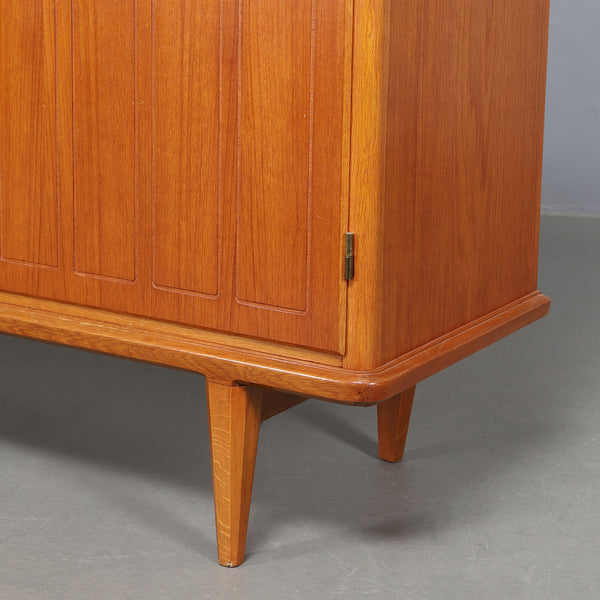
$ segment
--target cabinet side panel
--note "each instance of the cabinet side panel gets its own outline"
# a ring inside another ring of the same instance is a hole
[[[270,0],[241,1],[241,43],[239,86],[238,244],[237,253],[236,298],[241,301],[300,311],[307,310],[307,283],[309,264],[311,198],[312,194],[314,47],[314,10],[310,1],[300,0],[277,2]]]
[[[221,185],[221,116],[222,93],[220,81],[222,54],[220,0],[200,0],[195,2],[159,2],[154,5],[153,75],[154,124],[153,146],[154,168],[153,215],[154,285],[212,295],[218,294]]]
[[[56,88],[56,26],[55,3],[39,0],[24,2],[20,0],[6,0],[0,4],[0,257],[4,260],[21,262],[35,266],[58,267],[58,210]]]
[[[385,186],[383,332],[380,362],[385,362],[531,292],[536,289],[539,212],[548,16],[548,3],[544,0],[525,0],[501,3],[491,0],[405,0],[391,3],[390,46]]]
[[[75,269],[80,273],[125,280],[135,280],[136,210],[136,97],[135,93],[136,65],[136,0],[74,0],[73,7],[74,207],[75,251]]]

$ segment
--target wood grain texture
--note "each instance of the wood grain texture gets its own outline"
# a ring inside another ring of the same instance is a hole
[[[314,147],[314,34],[315,24],[314,3],[304,0],[292,0],[282,3],[265,0],[242,2],[242,16],[240,86],[239,213],[236,299],[243,301],[275,306],[305,312],[308,304],[310,221],[312,191],[312,167]]]
[[[137,0],[73,0],[73,78],[74,216],[75,268],[78,272],[117,279],[135,281],[136,273],[136,58],[136,18]]]
[[[284,412],[296,406],[301,403],[305,402],[308,398],[272,389],[264,389],[262,393],[262,406],[261,421],[264,421]]]
[[[153,119],[154,123],[152,140],[155,183],[152,202],[153,222],[153,283],[158,286],[216,296],[219,292],[222,196],[222,144],[224,135],[232,135],[233,131],[223,131],[223,105],[222,64],[224,56],[222,44],[221,0],[202,0],[195,2],[159,2],[153,4]]]
[[[342,194],[345,133],[349,125],[349,87],[344,67],[352,50],[348,43],[347,0],[338,0],[310,11],[294,11],[301,24],[292,32],[287,25],[289,15],[276,2],[264,5],[242,2],[207,3],[205,9],[192,3],[155,6],[153,20],[154,91],[153,162],[154,178],[152,232],[155,269],[149,305],[133,312],[178,322],[340,353],[344,351],[346,286],[341,276],[341,236],[331,235],[336,226],[340,232],[348,198]],[[307,121],[298,109],[297,86],[312,85],[313,131],[315,151],[295,149],[290,155],[287,136],[282,142],[281,130],[302,131]],[[190,83],[183,83],[167,94],[171,79],[160,73],[166,67],[196,69],[205,96],[194,95],[189,110],[180,97]],[[180,148],[178,139],[187,140],[189,128],[206,129],[209,142],[197,140],[197,161],[187,155],[189,150]],[[271,52],[272,46],[283,44],[288,33],[294,40],[294,57],[287,52]],[[191,32],[188,45],[186,30],[200,31],[207,27],[206,35],[217,42],[203,46]],[[183,185],[201,187],[202,193],[182,200]],[[310,243],[298,249],[297,237],[310,231]],[[291,176],[282,164],[306,175],[305,181]],[[174,118],[173,127],[159,123],[163,117]],[[302,306],[294,301],[298,289],[302,289]],[[312,182],[310,202],[306,192],[309,178]],[[205,99],[204,112],[193,107]],[[274,83],[262,71],[279,76]],[[218,177],[214,172],[214,157],[218,156]],[[141,211],[144,224],[148,212],[144,204]],[[182,51],[171,56],[173,43]],[[314,58],[307,65],[302,57],[307,54]],[[291,188],[293,194],[272,192]],[[212,121],[218,108],[218,128]],[[295,212],[300,205],[301,227]],[[258,284],[264,283],[264,291],[255,292]],[[213,80],[218,66],[218,88]],[[270,86],[262,92],[265,76]],[[274,36],[265,34],[276,26]],[[141,252],[140,264],[148,261]],[[173,203],[182,210],[171,211]]]
[[[0,143],[0,186],[2,251],[6,257],[0,268],[0,289],[206,328],[342,354],[345,347],[346,284],[342,276],[342,232],[346,230],[350,114],[351,0],[298,4],[293,12],[302,24],[294,30],[276,3],[264,3],[262,18],[253,3],[218,0],[159,2],[74,0],[60,3],[34,2],[32,11],[12,1],[0,3],[3,45],[12,49],[24,35],[35,48],[32,55],[2,53],[8,89],[32,97],[25,109],[11,96],[2,97],[10,126],[0,132],[21,144],[17,154]],[[274,156],[286,128],[312,136],[312,142]],[[263,69],[279,77],[274,95],[257,93],[265,77]],[[260,195],[260,180],[266,172],[276,178],[267,187],[272,191],[293,189],[293,193]],[[268,202],[273,216],[269,219],[253,218]],[[237,283],[243,279],[253,291],[237,296]],[[275,52],[290,34],[294,41],[280,56]],[[263,34],[280,24],[287,27],[269,40]],[[310,120],[297,108],[307,103],[312,107]],[[256,295],[255,284],[265,281],[265,296]],[[297,93],[298,84],[308,90],[301,101]],[[274,106],[278,112],[272,124],[267,115]],[[306,176],[290,178],[287,168]],[[31,261],[54,268],[39,269]],[[256,244],[249,255],[244,246]],[[300,288],[303,301],[295,303]],[[51,182],[58,188],[52,196]]]
[[[357,112],[353,125],[353,138],[362,139],[364,127],[386,132],[377,157],[366,157],[366,143],[353,146],[353,162],[372,165],[368,188],[375,200],[351,194],[351,217],[359,240],[366,236],[375,240],[360,244],[367,257],[357,256],[357,277],[350,289],[350,303],[369,313],[364,326],[362,313],[349,309],[349,347],[348,366],[371,369],[536,290],[537,256],[548,13],[548,2],[535,0],[504,4],[489,0],[442,0],[389,2],[389,13],[380,17],[379,36],[387,45],[375,68],[370,56],[355,53],[355,80],[369,76],[373,83],[369,101],[376,106],[378,118],[372,126],[367,116]],[[367,266],[367,275],[359,274],[363,260]],[[375,207],[375,214],[365,210],[364,204]]]
[[[355,258],[354,279],[349,282],[347,301],[347,350],[343,364],[350,369],[361,369],[375,366],[374,356],[378,358],[383,324],[378,315],[383,303],[382,216],[383,210],[383,176],[385,164],[385,128],[387,85],[387,71],[384,67],[388,54],[389,22],[389,4],[387,0],[374,0],[367,3],[355,2],[353,35],[352,108],[350,171],[349,231],[355,232]]]
[[[415,385],[399,394],[382,402],[377,405],[378,439],[379,458],[389,462],[397,462],[403,458],[415,391]]]
[[[240,117],[238,171],[239,193],[236,264],[236,299],[239,304],[307,314],[312,325],[323,334],[331,327],[326,323],[338,321],[338,347],[343,345],[345,323],[338,318],[345,304],[346,286],[341,275],[341,237],[337,237],[346,201],[342,194],[346,178],[343,172],[346,98],[349,89],[345,69],[346,55],[350,50],[348,42],[347,11],[348,1],[340,0],[325,3],[296,0],[284,4],[262,0],[241,3],[239,106]]]
[[[319,353],[309,354],[314,360],[287,354],[285,348],[274,344],[263,349],[238,347],[234,337],[229,344],[205,338],[203,333],[195,329],[137,317],[130,317],[96,309],[73,306],[0,292],[0,330],[7,333],[178,368],[203,374],[212,380],[242,382],[338,402],[360,405],[374,404],[397,394],[463,358],[540,318],[547,314],[550,303],[549,299],[537,292],[455,330],[376,369],[364,371],[323,364]]]
[[[207,394],[217,539],[219,563],[224,566],[234,567],[243,563],[245,548],[259,430],[261,419],[261,391],[257,388],[235,385],[228,385],[207,380]]]
[[[260,422],[312,397],[355,405],[378,404],[379,450],[383,460],[402,458],[416,383],[548,313],[549,301],[536,288],[548,0],[495,1],[491,0],[170,0],[69,0],[0,1],[0,291],[0,331],[205,374],[207,382],[219,563],[234,567],[243,561]],[[343,232],[355,232],[355,278],[347,284],[342,277]]]
[[[384,267],[385,290],[382,318],[387,325],[383,332],[380,362],[394,357],[523,296],[536,289],[548,11],[547,1],[525,0],[514,5],[490,0],[451,1],[428,0],[407,15],[404,3],[393,3],[388,108]],[[414,21],[414,35],[405,36],[405,23],[409,15]],[[404,64],[419,63],[418,73],[407,75]],[[390,331],[403,331],[396,337]]]
[[[55,2],[38,0],[26,3],[19,0],[5,0],[0,7],[0,258],[5,261],[17,261],[40,267],[57,267],[59,230],[58,221],[58,198],[57,145],[58,141],[57,106],[56,10]]]

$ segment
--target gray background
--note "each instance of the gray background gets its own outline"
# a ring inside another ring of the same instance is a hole
[[[546,130],[542,206],[543,212],[554,214],[589,214],[600,215],[600,2],[596,0],[551,0],[551,13],[546,117]]]

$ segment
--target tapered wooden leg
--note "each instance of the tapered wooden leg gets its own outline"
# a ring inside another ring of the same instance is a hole
[[[243,563],[259,430],[261,419],[262,392],[257,388],[207,381],[207,388],[209,423],[218,552],[219,563],[225,566],[234,567]]]
[[[377,405],[378,425],[379,457],[384,460],[391,462],[396,462],[403,458],[409,423],[415,390],[414,386],[401,393]]]

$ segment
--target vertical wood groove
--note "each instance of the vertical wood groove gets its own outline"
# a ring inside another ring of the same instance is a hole
[[[113,281],[134,282],[136,278],[138,200],[137,195],[137,105],[136,90],[138,61],[137,50],[137,0],[126,0],[118,13],[109,0],[87,3],[82,0],[72,0],[73,142],[73,191],[74,272],[80,275]],[[112,61],[118,62],[121,68],[114,69]],[[126,79],[121,78],[127,64]]]
[[[239,0],[240,10],[238,72],[238,130],[236,138],[238,144],[236,241],[235,278],[236,284],[235,297],[237,302],[244,305],[306,315],[310,309],[311,299],[310,289],[312,252],[313,178],[314,142],[314,100],[317,15],[315,1],[311,0],[310,11],[308,66],[308,75],[299,67],[294,81],[299,81],[304,77],[308,78],[307,110],[303,118],[307,118],[306,153],[306,170],[302,195],[295,189],[298,196],[295,202],[305,202],[303,225],[306,230],[303,234],[304,255],[296,254],[291,261],[289,255],[297,244],[295,226],[287,227],[285,232],[270,230],[270,235],[257,244],[254,240],[262,238],[272,219],[278,218],[279,199],[275,205],[277,210],[271,213],[266,221],[257,216],[259,206],[268,199],[269,190],[265,190],[263,178],[267,178],[265,171],[271,165],[261,162],[260,169],[255,166],[251,176],[244,178],[245,165],[252,161],[248,158],[249,148],[244,153],[244,140],[250,134],[262,134],[264,143],[268,143],[269,129],[254,118],[255,125],[264,129],[253,131],[249,125],[244,127],[244,103],[248,102],[255,114],[261,102],[277,103],[277,97],[264,98],[264,90],[256,89],[244,77],[250,78],[252,68],[268,64],[266,55],[260,61],[254,57],[265,49],[255,49],[257,32],[245,32],[244,0]],[[277,173],[270,177],[272,183],[277,182],[284,187],[286,175],[293,177],[293,173]],[[281,241],[276,251],[263,250],[264,246],[273,244],[272,237]],[[297,290],[300,263],[303,267],[302,291]],[[247,54],[253,49],[254,63],[245,63],[244,46]],[[267,266],[273,273],[274,284],[265,278]],[[254,161],[258,158],[254,155],[260,148],[260,144],[251,144]],[[282,94],[288,92],[285,81],[280,90]],[[260,160],[275,158],[260,154]],[[285,190],[279,190],[286,203]],[[253,240],[251,244],[244,243],[250,236]],[[293,6],[285,10],[299,10]],[[280,155],[286,150],[278,149]]]
[[[152,207],[152,286],[176,294],[190,295],[213,300],[220,298],[223,254],[223,45],[223,0],[207,0],[191,4],[180,1],[158,8],[152,3]],[[218,56],[214,58],[214,47],[218,48]],[[179,35],[173,36],[177,26]]]
[[[0,102],[0,121],[3,125],[0,131],[0,261],[44,269],[57,269],[59,265],[60,233],[60,217],[58,111],[57,5],[37,1],[31,6],[12,0],[6,4],[4,16],[0,25],[0,76],[2,87]]]

